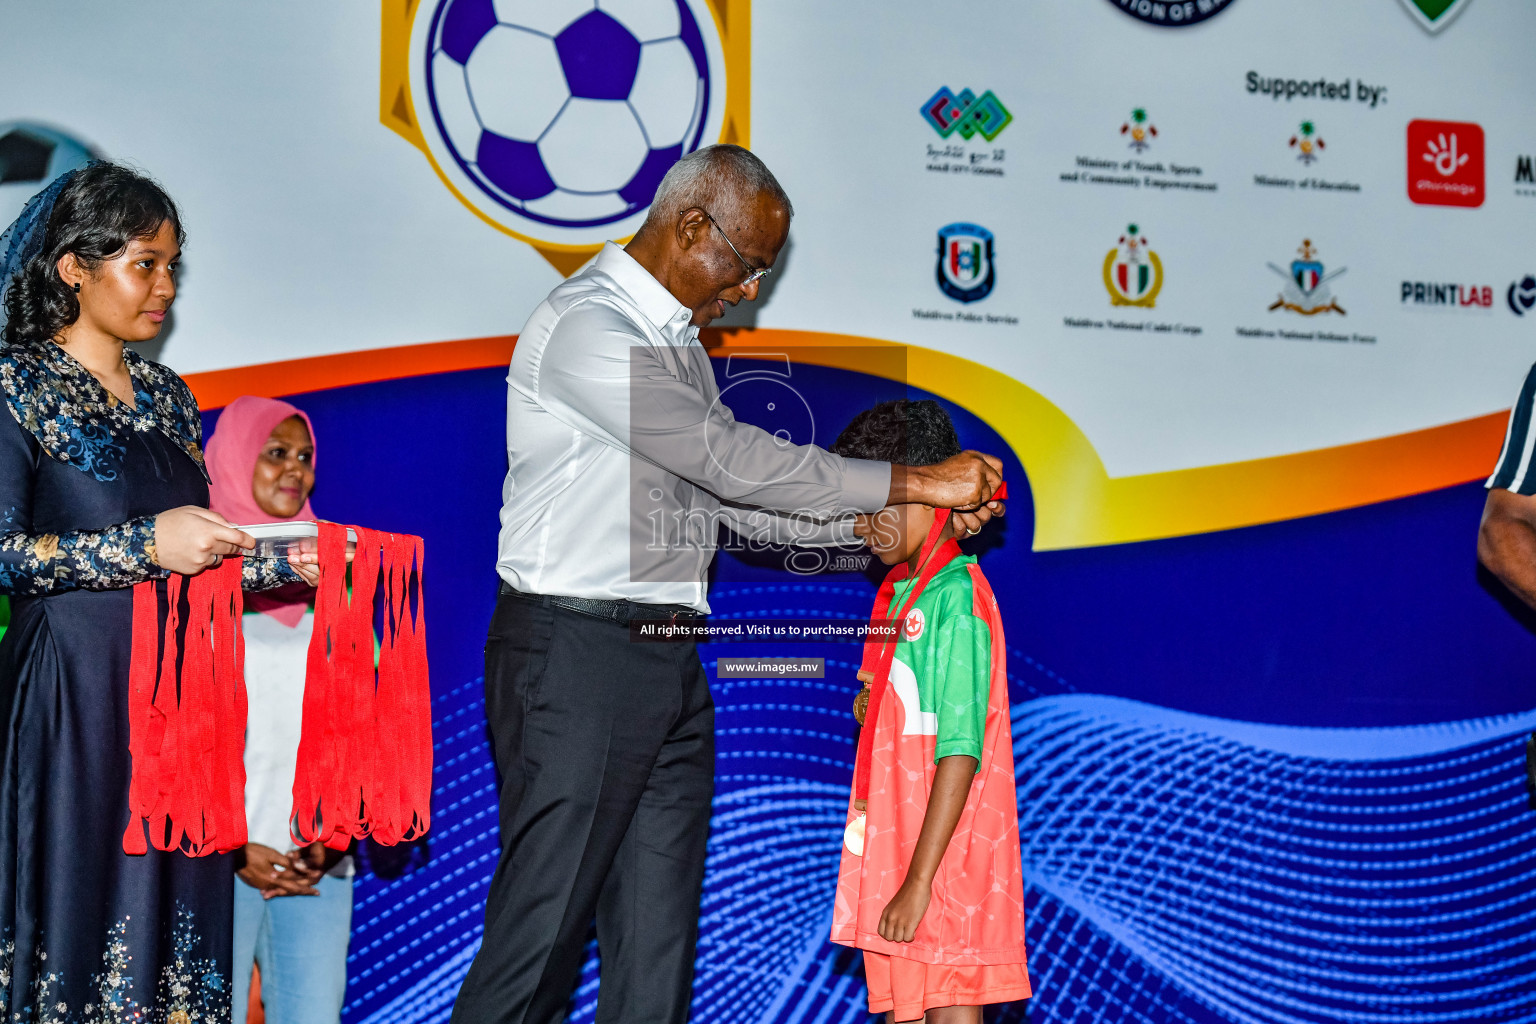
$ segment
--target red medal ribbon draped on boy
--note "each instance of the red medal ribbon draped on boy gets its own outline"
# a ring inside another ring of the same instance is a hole
[[[889,687],[889,676],[896,649],[896,640],[886,641],[871,637],[865,640],[859,678],[869,681],[870,693],[857,748],[854,778],[854,799],[867,800],[870,781],[872,748],[875,731],[872,724],[879,720],[880,705]],[[905,618],[927,584],[942,568],[962,553],[953,538],[939,546],[937,542],[951,515],[951,509],[938,509],[931,527],[918,556],[919,574],[899,612],[894,619],[897,629],[904,628]],[[871,616],[872,623],[891,619],[890,610],[897,585],[911,574],[907,563],[903,562],[892,567],[879,589]],[[1002,483],[988,500],[1005,500],[1006,484]]]
[[[422,589],[423,544],[421,538],[353,528],[358,537],[350,599],[347,593],[346,526],[320,523],[320,580],[313,637],[309,650],[300,745],[295,776],[293,821],[298,842],[322,841],[337,850],[369,834],[385,845],[416,839],[429,828],[432,744]],[[172,574],[166,585],[169,608],[162,631],[157,584],[148,581],[134,587],[134,629],[130,675],[130,820],[122,842],[127,854],[145,854],[148,846],[198,856],[235,849],[246,843],[243,757],[247,707],[243,663],[241,559],[233,558],[192,578]],[[374,610],[382,578],[383,637],[374,667]]]

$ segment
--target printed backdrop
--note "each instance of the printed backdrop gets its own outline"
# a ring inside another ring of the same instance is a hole
[[[322,515],[427,537],[436,741],[435,831],[414,849],[366,851],[350,957],[349,1024],[443,1021],[480,938],[482,901],[496,856],[495,781],[486,741],[479,654],[492,604],[506,362],[530,309],[606,239],[629,237],[671,161],[714,140],[748,144],[775,169],[797,206],[791,241],[758,301],[712,333],[720,376],[769,373],[813,412],[794,439],[828,441],[858,408],[904,393],[946,402],[967,445],[1004,456],[1013,498],[1006,521],[974,542],[1005,613],[1035,1000],[995,1011],[1000,1021],[1375,1022],[1536,1021],[1536,863],[1521,744],[1536,723],[1531,622],[1474,564],[1477,518],[1509,404],[1536,352],[1534,7],[1491,0],[1040,0],[952,5],[745,0],[388,0],[378,4],[10,3],[0,15],[0,223],[52,176],[96,154],[137,164],[160,178],[183,206],[190,238],[172,327],[148,350],[189,378],[211,428],[222,405],[243,392],[287,396],[311,413],[324,454],[315,502]],[[860,960],[826,941],[853,740],[854,647],[715,645],[703,655],[824,655],[824,680],[715,680],[721,750],[694,1003],[698,1021],[864,1021]],[[864,617],[875,587],[857,559],[808,566],[761,554],[722,555],[710,597],[717,617]],[[597,996],[595,947],[570,1015],[591,1021]]]

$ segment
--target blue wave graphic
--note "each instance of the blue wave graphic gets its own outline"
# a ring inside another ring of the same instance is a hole
[[[1526,806],[1522,744],[1536,713],[1396,729],[1317,729],[1259,725],[1188,714],[1130,700],[1083,693],[1020,650],[1008,652],[1035,1000],[990,1014],[994,1022],[1166,1022],[1258,1024],[1507,1021],[1536,1023],[1536,817]],[[701,925],[693,1020],[706,1024],[860,1024],[868,1020],[860,956],[826,941],[854,737],[848,712],[857,647],[784,648],[783,653],[828,656],[826,680],[717,680],[719,765]],[[496,855],[494,779],[486,747],[479,680],[437,697],[438,777],[431,856],[392,880],[370,876],[359,883],[359,906],[368,923],[354,942],[347,1021],[388,1024],[444,1021],[480,938],[482,903]],[[748,584],[716,588],[718,616],[849,616],[870,598],[861,586]],[[599,958],[593,945],[568,1018],[581,1024],[595,1019]],[[732,650],[723,645],[703,652],[707,666]]]

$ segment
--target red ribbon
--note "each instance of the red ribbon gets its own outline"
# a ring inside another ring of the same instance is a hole
[[[359,538],[352,566],[353,590],[347,593],[347,527],[322,522],[319,541],[320,578],[314,631],[309,650],[292,819],[299,842],[321,841],[338,850],[369,834],[385,845],[416,839],[429,829],[432,761],[430,698],[421,582],[424,552],[422,538],[353,528]],[[247,707],[244,679],[241,560],[235,557],[193,577],[172,575],[164,586],[169,607],[162,626],[160,598],[154,581],[134,587],[129,722],[132,773],[129,789],[130,820],[122,840],[127,854],[145,854],[149,846],[194,857],[236,849],[246,843],[243,758]],[[382,579],[383,631],[377,666],[374,657],[374,615]]]
[[[320,526],[320,577],[314,633],[309,651],[301,736],[294,785],[294,835],[303,843],[318,841],[338,850],[369,834],[385,846],[418,838],[429,829],[432,755],[429,690],[421,584],[423,548],[421,538],[358,529],[350,596],[346,588],[346,527],[322,522]],[[374,659],[374,611],[382,581],[383,627],[376,670]]]
[[[132,767],[129,796],[130,819],[123,837],[124,852],[143,855],[151,845],[162,851],[179,850],[193,857],[235,849],[246,842],[243,753],[247,706],[244,684],[244,641],[238,625],[243,608],[240,559],[230,559],[194,577],[171,576],[165,585],[168,607],[162,634],[159,595],[154,581],[138,584],[133,591],[134,628],[130,666],[129,726]]]

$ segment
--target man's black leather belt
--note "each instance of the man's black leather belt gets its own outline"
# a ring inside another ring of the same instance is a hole
[[[557,607],[590,617],[626,625],[637,620],[688,623],[702,622],[704,616],[695,610],[684,606],[647,604],[620,599],[596,599],[527,593],[520,591],[501,580],[500,594],[539,603],[549,607]]]

